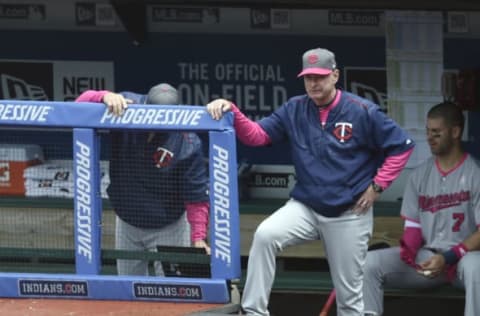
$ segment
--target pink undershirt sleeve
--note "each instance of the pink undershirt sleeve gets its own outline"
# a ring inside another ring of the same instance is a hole
[[[250,146],[262,146],[267,145],[271,143],[271,139],[262,127],[258,123],[251,120],[247,117],[232,103],[232,111],[234,114],[234,126],[237,136],[240,140],[243,143]]]
[[[98,103],[103,102],[103,98],[105,94],[109,93],[111,91],[103,90],[98,90],[100,91],[94,90],[86,90],[80,96],[79,95],[75,101],[76,102],[96,102]]]
[[[414,147],[400,154],[387,157],[374,178],[374,181],[384,189],[388,188],[391,184],[400,174],[406,164],[407,164],[408,160],[414,149]]]
[[[187,219],[190,225],[191,229],[191,241],[193,242],[201,240],[205,240],[207,236],[207,231],[209,208],[209,202],[192,202],[190,203],[185,203],[185,206],[187,215]]]

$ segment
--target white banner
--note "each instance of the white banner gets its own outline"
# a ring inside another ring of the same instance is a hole
[[[415,149],[406,167],[414,167],[430,156],[425,134],[425,126],[426,114],[431,107],[443,100],[441,89],[441,81],[443,70],[443,18],[441,12],[406,11],[387,11],[386,16],[386,53],[387,75],[388,112],[391,117],[409,132],[416,143]]]

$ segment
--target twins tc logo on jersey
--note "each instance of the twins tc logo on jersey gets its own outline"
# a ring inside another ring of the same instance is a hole
[[[156,167],[158,168],[162,168],[168,166],[173,158],[174,154],[174,153],[165,148],[161,147],[158,147],[153,155],[153,159]]]
[[[353,125],[352,123],[344,122],[337,122],[339,123],[335,123],[335,127],[333,131],[334,136],[342,143],[349,140],[352,136],[353,135],[352,130]]]

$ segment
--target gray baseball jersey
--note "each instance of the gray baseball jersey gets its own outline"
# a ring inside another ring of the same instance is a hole
[[[429,159],[413,171],[407,184],[401,209],[401,217],[420,223],[425,243],[424,247],[437,249],[444,251],[461,242],[477,230],[480,223],[480,168],[478,162],[466,153],[464,159],[454,168],[447,172],[441,170],[433,157]]]

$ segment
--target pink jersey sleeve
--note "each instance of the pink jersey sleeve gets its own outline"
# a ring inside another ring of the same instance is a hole
[[[409,158],[413,151],[413,147],[403,153],[396,155],[387,157],[381,167],[378,171],[376,177],[375,175],[374,181],[384,189],[388,188],[393,181],[399,176],[404,167],[407,163]]]
[[[81,95],[77,97],[76,102],[96,102],[98,103],[103,102],[103,98],[105,94],[109,93],[111,91],[103,90],[85,90]]]
[[[252,121],[247,117],[232,103],[232,111],[234,114],[234,126],[237,136],[240,140],[243,143],[250,146],[261,146],[266,145],[271,143],[271,139],[268,135],[257,122]]]
[[[193,242],[206,239],[207,235],[208,216],[209,210],[209,202],[195,202],[193,203],[185,203],[185,206],[187,214],[187,219],[190,224],[191,230],[191,241]]]

